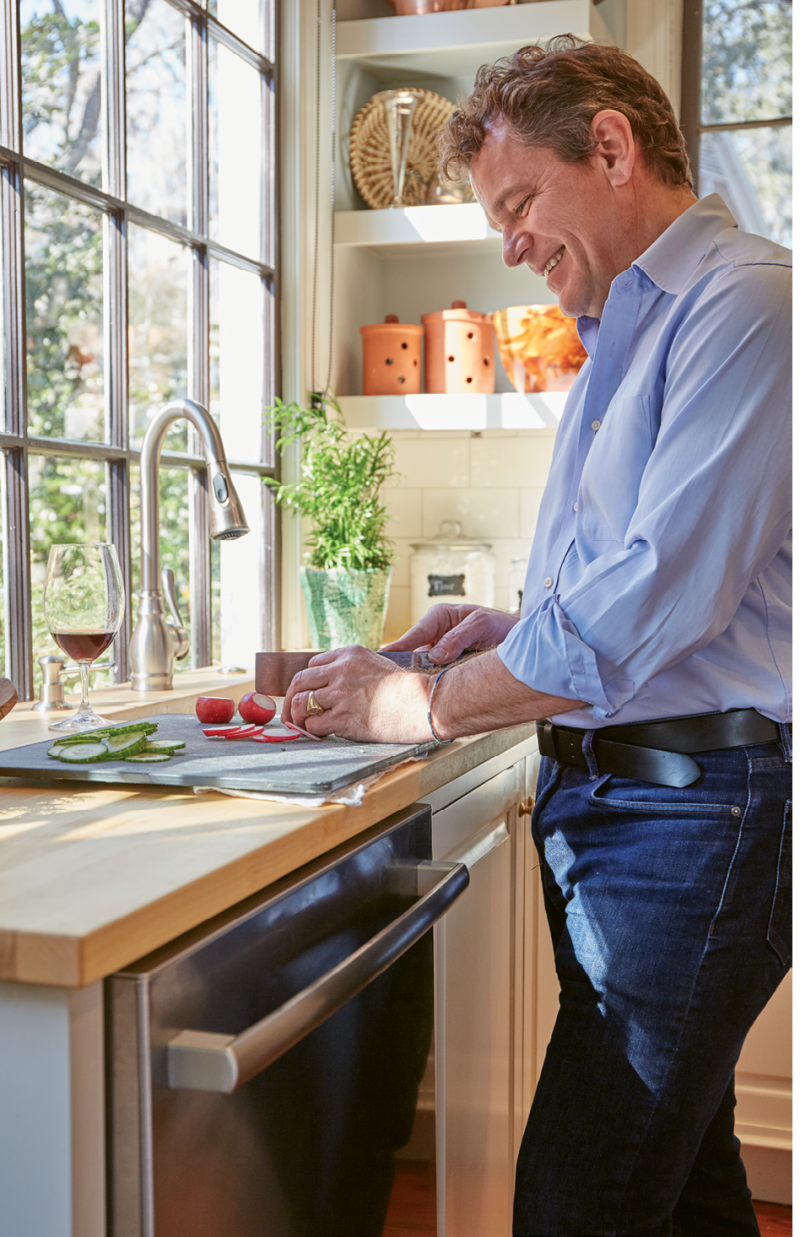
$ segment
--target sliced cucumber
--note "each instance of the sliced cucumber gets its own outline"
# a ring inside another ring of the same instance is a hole
[[[101,741],[107,749],[111,758],[122,758],[142,752],[146,747],[148,740],[147,734],[142,731],[134,731],[129,734],[113,735],[105,737]]]
[[[54,745],[58,746],[84,742],[93,742],[111,736],[115,736],[137,732],[141,732],[146,735],[154,733],[158,727],[158,723],[149,721],[139,721],[130,723],[94,729],[67,735],[54,741]]]
[[[171,754],[164,752],[141,752],[143,753],[124,757],[127,762],[144,764],[163,763],[171,759]]]
[[[62,746],[56,757],[63,762],[70,763],[94,763],[109,759],[109,752],[104,743],[99,742],[95,743],[83,742],[74,744]]]
[[[158,752],[164,753],[173,752],[186,747],[185,742],[180,740],[164,739],[156,739],[154,740],[149,740],[143,750],[147,753]]]

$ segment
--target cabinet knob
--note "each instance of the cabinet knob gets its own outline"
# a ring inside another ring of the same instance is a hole
[[[534,798],[531,796],[523,802],[518,805],[518,815],[520,818],[527,815],[531,815],[534,807]]]

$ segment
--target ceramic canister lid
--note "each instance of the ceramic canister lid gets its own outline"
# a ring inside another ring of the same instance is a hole
[[[410,544],[413,551],[443,550],[478,551],[491,552],[492,548],[491,544],[470,541],[462,536],[460,521],[441,521],[439,535],[429,540]]]
[[[424,323],[440,320],[449,320],[479,323],[483,323],[491,319],[491,315],[478,311],[467,310],[466,302],[459,300],[454,300],[451,304],[451,308],[444,310],[423,314],[420,319]]]

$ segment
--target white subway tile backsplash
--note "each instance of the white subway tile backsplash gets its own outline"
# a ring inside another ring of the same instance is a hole
[[[405,488],[442,486],[465,487],[470,485],[469,456],[470,442],[468,438],[425,439],[415,441],[400,440],[396,444],[395,467],[401,475],[390,484],[398,488]]]
[[[495,537],[519,537],[519,507],[518,492],[517,488],[473,489],[464,488],[451,490],[428,488],[422,494],[423,536],[429,538],[438,534],[442,520],[457,521],[462,524],[462,533],[465,537],[491,540]]]
[[[393,564],[392,587],[410,587],[409,560],[411,552],[411,540],[396,537],[392,539],[395,557]]]
[[[397,639],[406,632],[411,625],[410,612],[410,587],[397,587],[393,584],[390,591],[387,613],[383,633],[383,643],[388,643]]]
[[[544,435],[540,438],[473,438],[470,442],[470,485],[475,487],[514,486],[521,487],[544,486],[552,458],[553,437]]]
[[[387,536],[393,540],[399,537],[420,537],[422,533],[422,490],[418,488],[410,489],[385,486],[380,497],[388,509],[389,519],[387,525]]]
[[[520,535],[527,537],[532,540],[544,491],[543,487],[523,488],[519,490],[520,502]]]

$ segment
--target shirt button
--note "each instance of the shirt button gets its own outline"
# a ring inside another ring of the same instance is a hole
[[[573,506],[573,510],[577,512],[578,508],[578,504],[576,501]]]
[[[544,581],[544,587],[548,589],[553,586],[553,579],[548,576]]]
[[[597,432],[601,427],[601,420],[595,420],[591,423],[591,427],[594,432]]]

